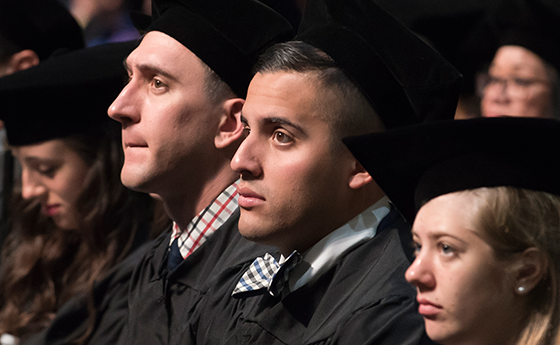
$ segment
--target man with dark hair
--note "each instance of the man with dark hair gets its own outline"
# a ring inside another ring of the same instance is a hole
[[[227,267],[250,261],[265,249],[243,239],[237,231],[237,174],[230,168],[230,161],[243,136],[240,113],[250,78],[250,72],[259,55],[272,44],[291,38],[292,28],[284,18],[260,2],[251,0],[153,0],[152,19],[140,44],[124,61],[130,80],[109,109],[109,116],[121,123],[125,158],[121,178],[125,186],[135,190],[157,194],[174,223],[172,229],[158,238],[140,261],[132,277],[128,303],[129,309],[128,325],[121,344],[153,344],[180,343],[184,329],[194,308],[215,276]]]
[[[240,210],[239,231],[246,238],[257,243],[277,247],[282,255],[267,254],[244,266],[235,276],[230,274],[221,277],[198,306],[190,326],[191,342],[199,344],[414,344],[430,341],[425,336],[422,317],[416,311],[415,290],[404,280],[404,272],[410,263],[407,257],[410,235],[409,227],[381,189],[342,143],[344,137],[389,129],[431,119],[453,118],[460,85],[460,74],[445,60],[371,0],[309,0],[299,32],[294,41],[274,46],[261,57],[250,85],[241,118],[248,135],[232,159],[231,167],[241,175],[238,189]]]

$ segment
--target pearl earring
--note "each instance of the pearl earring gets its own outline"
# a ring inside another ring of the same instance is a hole
[[[520,285],[517,289],[519,293],[520,293],[524,292],[525,288],[526,287],[521,286]]]

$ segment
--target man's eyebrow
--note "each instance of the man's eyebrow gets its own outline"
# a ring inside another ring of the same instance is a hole
[[[291,127],[296,130],[302,133],[306,133],[305,132],[302,127],[284,118],[276,116],[269,116],[271,117],[266,117],[262,119],[263,124],[266,125],[277,124],[286,126]],[[248,125],[248,121],[241,113],[240,120],[244,125]]]
[[[144,73],[148,71],[154,74],[160,75],[164,77],[172,80],[177,81],[177,78],[174,76],[169,72],[161,68],[151,64],[140,64],[135,67]],[[126,59],[125,59],[123,64],[124,64],[125,69],[129,72],[130,72],[130,67],[128,64]]]
[[[285,126],[291,127],[302,133],[306,133],[305,132],[302,127],[284,118],[275,116],[271,116],[263,119],[264,124],[277,124]]]

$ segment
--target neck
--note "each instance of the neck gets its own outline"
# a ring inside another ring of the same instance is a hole
[[[234,172],[230,169],[228,165],[219,170],[213,175],[206,175],[197,180],[188,180],[188,187],[182,187],[175,193],[168,195],[160,195],[165,207],[166,212],[171,219],[178,224],[179,228],[185,229],[191,220],[205,208],[225,189],[238,179],[238,174]]]
[[[279,245],[280,253],[286,256],[290,255],[295,249],[302,254],[309,249],[322,239],[341,227],[373,205],[382,198],[385,194],[374,181],[373,181],[366,186],[350,194],[350,196],[339,201],[333,208],[326,210],[324,214],[318,214],[315,218],[310,221],[314,222],[307,224],[305,233],[309,236],[301,236],[297,238],[293,238],[294,242],[290,242],[280,247]]]

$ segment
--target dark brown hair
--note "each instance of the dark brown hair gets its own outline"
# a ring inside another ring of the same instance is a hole
[[[323,119],[340,139],[344,137],[384,130],[384,125],[372,106],[356,84],[343,69],[337,66],[335,62],[329,55],[307,43],[300,41],[292,41],[276,44],[267,50],[260,58],[254,68],[255,74],[275,73],[280,71],[307,74],[320,88],[316,105],[322,110]]]
[[[559,328],[560,322],[560,197],[548,193],[510,187],[495,187],[493,188],[481,188],[460,192],[475,195],[481,202],[477,212],[478,227],[481,231],[485,240],[493,248],[497,258],[506,261],[516,254],[533,247],[545,254],[548,263],[546,275],[528,295],[529,300],[525,326],[516,344],[531,345],[559,344],[560,340]]]
[[[93,283],[147,238],[152,214],[153,201],[148,195],[125,189],[120,180],[120,172],[123,161],[119,127],[117,123],[110,122],[89,132],[64,138],[64,142],[78,153],[90,167],[84,183],[84,188],[77,202],[79,211],[83,220],[83,227],[75,230],[63,230],[56,227],[52,220],[41,214],[38,200],[23,200],[20,193],[15,193],[15,200],[11,220],[12,230],[3,248],[0,274],[0,299],[2,307],[0,311],[0,332],[21,336],[32,334],[49,325],[59,307],[77,294],[92,295]],[[94,328],[93,298],[90,298],[90,323],[88,332],[80,339],[84,341]]]

